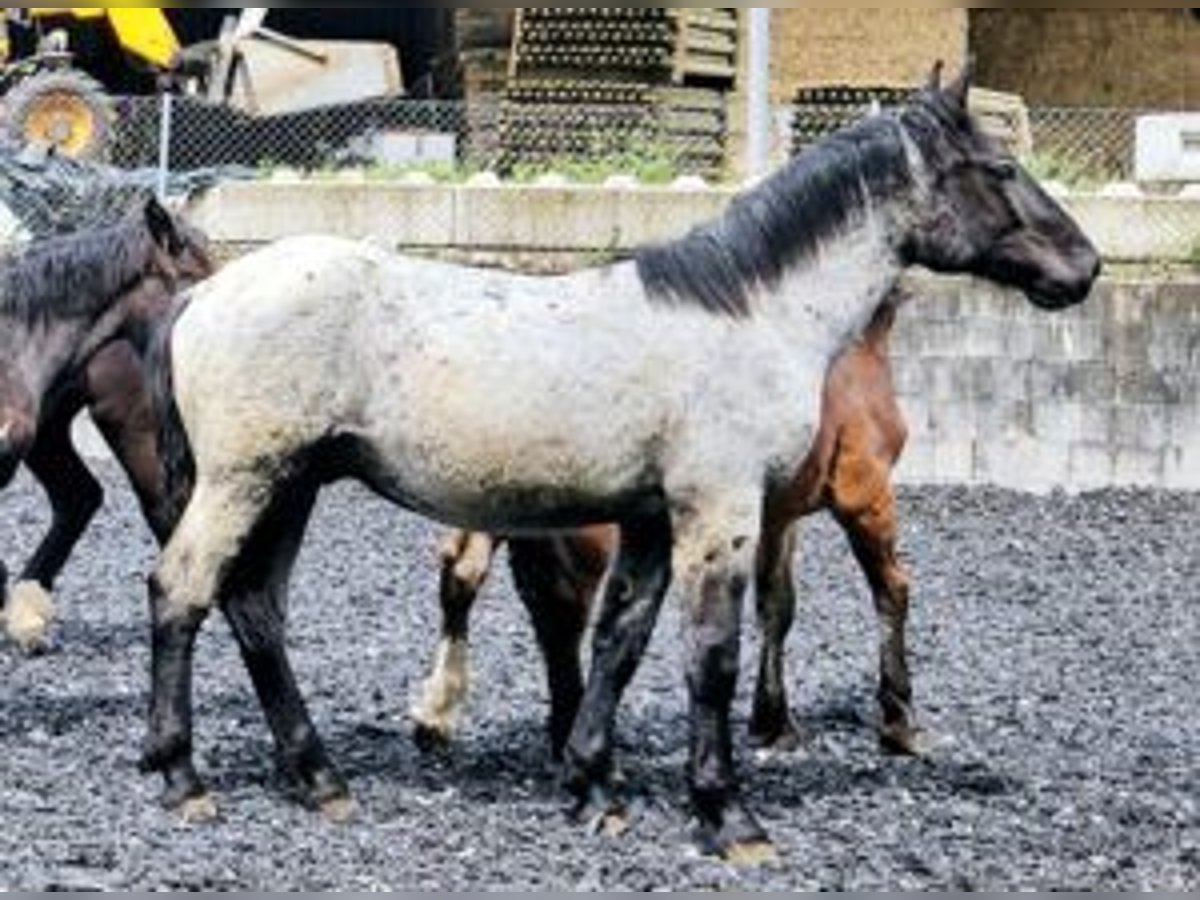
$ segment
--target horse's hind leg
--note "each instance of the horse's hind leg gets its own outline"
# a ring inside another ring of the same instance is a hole
[[[480,589],[489,575],[499,544],[497,539],[483,533],[455,531],[446,536],[440,547],[441,567],[439,592],[442,614],[442,635],[432,673],[422,686],[420,695],[410,711],[415,723],[414,737],[419,746],[426,749],[450,743],[457,729],[469,689],[470,675],[469,644],[469,618]]]
[[[594,600],[608,566],[610,548],[606,539],[599,539],[595,532],[582,532],[546,538],[513,540],[509,544],[511,568],[516,589],[531,618],[544,661],[551,704],[549,731],[552,756],[561,760],[583,697],[584,685],[580,656],[581,646]]]
[[[756,594],[761,644],[760,666],[750,727],[751,742],[757,748],[782,752],[792,752],[801,744],[801,735],[790,708],[785,679],[786,641],[795,620],[796,596],[792,570],[797,540],[797,528],[794,524],[785,528],[769,528],[764,531],[758,553]]]
[[[302,697],[284,647],[289,581],[315,501],[318,486],[313,482],[289,486],[254,529],[250,539],[242,549],[222,600],[222,609],[233,631],[277,745],[282,772],[301,792],[304,802],[325,814],[332,821],[345,821],[353,812],[348,787],[332,763],[316,731]]]
[[[594,634],[591,671],[582,703],[565,750],[565,784],[578,800],[577,814],[599,813],[606,824],[621,826],[623,810],[613,794],[613,735],[619,699],[635,672],[648,644],[670,581],[671,565],[671,524],[665,515],[633,522],[622,523],[620,549],[604,595]]]
[[[873,503],[851,515],[839,514],[839,519],[847,532],[854,553],[871,587],[880,623],[880,671],[879,700],[882,712],[881,743],[886,750],[903,755],[920,755],[919,733],[913,708],[913,692],[907,653],[907,621],[909,606],[910,580],[897,554],[895,503],[893,492],[886,485]]]
[[[103,502],[103,491],[100,484],[87,468],[71,443],[70,424],[75,407],[69,407],[41,430],[26,462],[32,472],[46,490],[52,507],[52,525],[25,567],[9,599],[5,618],[8,634],[26,652],[37,652],[45,649],[48,632],[54,618],[53,586],[75,547]]]

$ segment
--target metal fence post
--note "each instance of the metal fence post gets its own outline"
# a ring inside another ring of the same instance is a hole
[[[165,90],[161,93],[160,138],[158,165],[158,193],[160,200],[166,200],[168,192],[171,162],[171,147],[173,135],[173,123],[174,97],[171,91]]]
[[[749,66],[747,93],[747,174],[751,179],[763,176],[770,169],[771,137],[770,84],[771,50],[771,8],[750,8],[749,44],[748,53]]]

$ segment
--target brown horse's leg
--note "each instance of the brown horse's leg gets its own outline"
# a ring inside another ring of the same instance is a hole
[[[608,566],[609,548],[607,540],[597,541],[585,532],[544,539],[512,540],[509,545],[511,569],[517,590],[530,615],[544,659],[551,702],[549,729],[552,753],[555,759],[561,759],[581,702],[584,690],[580,650],[594,600]]]
[[[649,641],[671,578],[672,527],[666,516],[657,516],[622,524],[619,552],[604,595],[594,633],[592,665],[583,700],[564,752],[565,785],[576,796],[578,818],[598,814],[605,826],[623,827],[623,808],[613,793],[613,742],[616,714],[622,693],[633,676]]]
[[[801,744],[801,734],[789,705],[785,677],[785,644],[795,619],[796,597],[792,569],[797,540],[797,525],[765,529],[760,544],[757,565],[757,606],[762,645],[759,671],[750,730],[752,744],[758,748],[783,752],[792,752]]]
[[[918,731],[913,710],[913,693],[907,654],[906,634],[911,582],[897,554],[895,503],[891,489],[887,486],[870,506],[854,515],[839,517],[849,537],[852,548],[873,592],[881,629],[879,699],[882,711],[881,742],[886,750],[903,755],[919,755]]]
[[[348,786],[331,761],[315,729],[301,695],[284,647],[288,584],[316,497],[316,482],[292,486],[258,526],[236,562],[222,608],[233,631],[276,742],[282,773],[300,790],[303,801],[336,822],[345,821],[354,813]]]
[[[442,614],[442,635],[433,671],[422,687],[420,696],[410,710],[415,723],[414,738],[420,747],[429,748],[449,743],[457,727],[469,688],[469,618],[480,589],[490,572],[499,544],[498,540],[486,534],[454,531],[442,543],[440,549],[441,562],[440,595]]]
[[[26,461],[31,471],[46,490],[52,507],[52,525],[21,574],[7,605],[5,620],[9,634],[25,652],[38,652],[45,648],[48,630],[54,618],[53,586],[79,540],[103,502],[103,491],[100,484],[87,468],[71,443],[70,421],[79,406],[72,404],[65,407],[41,429]]]

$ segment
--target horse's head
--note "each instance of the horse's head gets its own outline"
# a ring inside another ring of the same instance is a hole
[[[208,238],[204,233],[169,211],[156,199],[150,198],[139,214],[149,239],[149,254],[142,276],[123,299],[128,327],[136,329],[152,326],[166,314],[176,294],[213,275],[217,267]]]
[[[921,185],[905,252],[909,261],[937,271],[969,273],[1023,291],[1036,306],[1060,310],[1085,300],[1102,269],[1098,251],[1071,217],[1015,159],[980,129],[968,113],[970,67],[956,82],[943,89],[939,63],[928,86],[900,116],[905,130],[919,152],[917,181]]]

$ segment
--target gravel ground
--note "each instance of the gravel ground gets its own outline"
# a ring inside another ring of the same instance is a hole
[[[633,833],[618,842],[590,836],[567,822],[543,740],[544,694],[534,642],[505,575],[492,583],[476,623],[477,674],[472,716],[458,747],[426,760],[412,747],[403,713],[432,651],[437,619],[432,528],[348,486],[326,493],[296,582],[292,639],[296,663],[316,718],[363,806],[357,825],[329,827],[287,802],[275,780],[267,733],[223,623],[208,627],[197,656],[198,757],[222,800],[224,819],[216,825],[186,830],[156,807],[158,784],[135,773],[147,687],[143,574],[154,554],[128,494],[109,472],[110,500],[59,586],[63,619],[52,655],[30,662],[0,648],[0,889],[19,890],[737,889],[1193,889],[1200,887],[1200,824],[1196,748],[1200,743],[1200,597],[1200,496],[1124,493],[1038,499],[990,491],[924,490],[903,493],[904,547],[916,580],[913,651],[923,722],[939,740],[930,761],[881,759],[873,739],[874,623],[866,595],[834,525],[820,519],[809,526],[800,578],[809,603],[790,646],[796,707],[812,738],[803,754],[744,768],[750,795],[781,847],[781,864],[745,874],[697,857],[687,848],[683,771],[686,726],[675,614],[664,621],[620,720],[625,768],[642,797]],[[25,480],[0,496],[0,550],[11,565],[47,515],[36,488]]]

